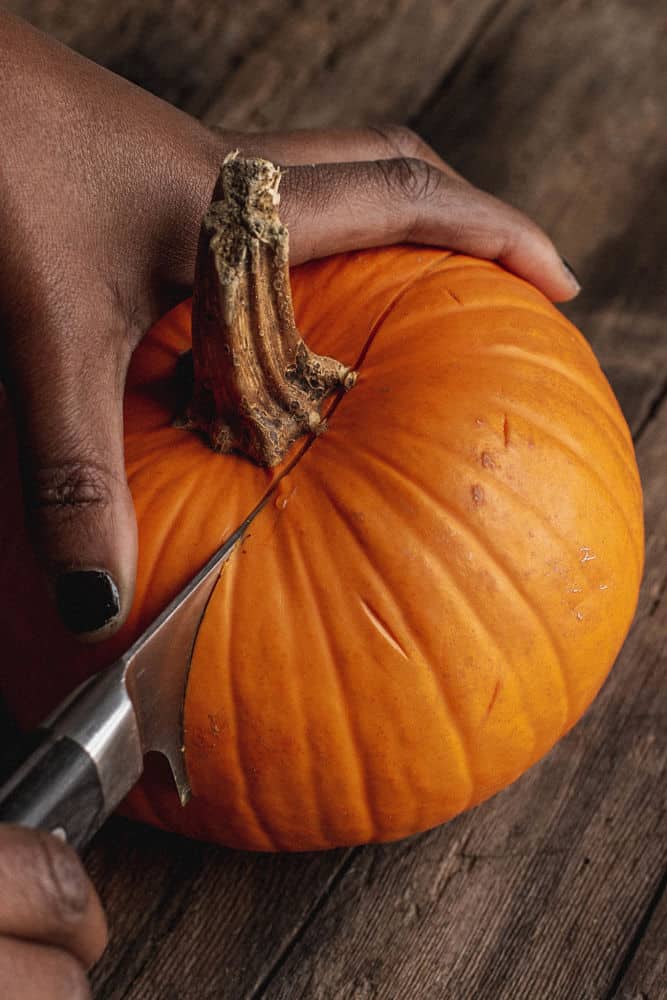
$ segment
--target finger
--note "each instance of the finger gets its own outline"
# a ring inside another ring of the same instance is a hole
[[[20,940],[0,938],[0,981],[3,985],[2,992],[3,1000],[90,1000],[91,990],[84,970],[79,961],[66,951]]]
[[[123,389],[130,349],[119,319],[101,308],[102,297],[89,288],[77,303],[55,307],[46,302],[21,320],[21,329],[13,329],[7,340],[8,388],[16,421],[27,521],[37,552],[46,571],[60,616],[67,629],[89,642],[104,638],[120,627],[130,607],[134,585],[136,557],[136,522],[124,470],[122,405]]]
[[[388,124],[359,128],[305,129],[280,132],[250,133],[232,133],[218,130],[224,139],[225,151],[238,148],[242,155],[262,157],[284,165],[348,162],[358,162],[409,157],[421,159],[439,169],[446,174],[464,181],[463,177],[448,164],[419,136],[407,126]]]
[[[106,921],[98,897],[75,852],[50,834],[2,824],[0,828],[0,937],[9,936],[66,950],[85,967],[90,967],[101,955],[107,943]]]
[[[285,169],[281,189],[281,215],[290,230],[290,259],[293,264],[343,251],[406,242],[430,244],[498,262],[542,290],[553,301],[567,301],[579,292],[578,284],[543,231],[519,211],[467,183],[448,176],[421,159],[402,159],[297,166]]]

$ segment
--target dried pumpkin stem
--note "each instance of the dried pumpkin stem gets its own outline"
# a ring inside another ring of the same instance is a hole
[[[213,450],[220,452],[237,451],[263,466],[273,466],[282,460],[293,441],[305,433],[319,433],[325,428],[319,405],[332,390],[351,388],[356,374],[333,358],[316,355],[304,343],[295,325],[288,270],[288,233],[278,216],[280,169],[266,160],[241,158],[233,153],[224,160],[210,207],[203,220],[197,259],[192,321],[193,345],[192,352],[194,387],[183,425],[204,435]]]

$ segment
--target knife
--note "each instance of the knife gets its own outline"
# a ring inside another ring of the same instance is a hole
[[[159,750],[169,762],[182,805],[191,797],[183,744],[183,703],[193,648],[206,606],[224,565],[244,537],[262,501],[139,638],[115,663],[84,682],[60,705],[37,731],[37,746],[0,789],[0,821],[51,832],[81,850],[143,774],[143,754]]]

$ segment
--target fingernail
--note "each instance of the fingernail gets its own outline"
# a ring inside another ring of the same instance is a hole
[[[565,271],[572,284],[575,286],[577,291],[581,291],[581,284],[574,270],[569,263],[565,258],[561,256],[561,260]]]
[[[56,603],[61,619],[70,632],[79,634],[97,631],[107,624],[120,613],[120,602],[118,590],[112,578],[107,572],[99,570],[83,570],[64,573],[56,581]]]

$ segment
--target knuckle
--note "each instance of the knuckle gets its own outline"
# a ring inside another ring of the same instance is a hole
[[[432,197],[435,193],[440,184],[440,174],[424,161],[413,157],[401,157],[396,159],[385,161],[378,161],[379,167],[384,176],[391,193],[395,194],[413,204],[420,203]]]
[[[109,506],[111,502],[110,475],[108,469],[101,464],[88,460],[71,460],[33,471],[29,479],[26,495],[28,509],[34,514],[57,513],[75,514],[80,511],[89,508],[104,508]]]
[[[88,879],[81,864],[73,850],[48,834],[39,834],[35,840],[35,857],[34,872],[41,896],[42,904],[57,926],[69,928],[76,926],[81,922],[87,910],[90,890]]]

